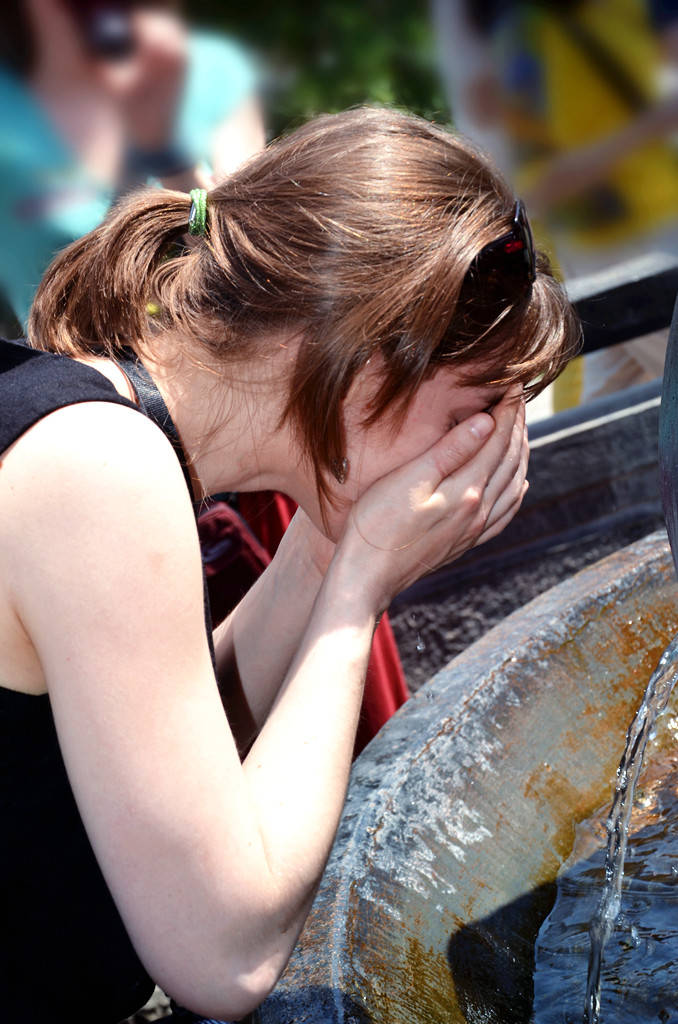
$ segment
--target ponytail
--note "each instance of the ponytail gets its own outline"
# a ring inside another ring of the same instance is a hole
[[[149,188],[132,194],[115,207],[98,227],[63,250],[51,263],[40,285],[29,317],[28,338],[33,347],[72,356],[95,355],[115,356],[126,347],[141,352],[148,330],[149,304],[152,300],[156,274],[173,243],[187,231],[192,200],[185,193]]]

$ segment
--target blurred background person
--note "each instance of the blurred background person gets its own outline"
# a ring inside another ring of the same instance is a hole
[[[172,3],[141,4],[126,0],[4,0],[0,14],[0,170],[0,290],[20,324],[24,323],[33,294],[48,263],[59,249],[97,225],[121,191],[154,178],[167,186],[189,189],[225,175],[265,142],[255,65],[238,45],[223,37],[189,31]]]
[[[455,121],[489,150],[525,199],[541,243],[551,250],[565,278],[582,276],[649,252],[678,253],[678,91],[676,87],[678,4],[672,0],[433,0],[433,13]],[[580,397],[585,400],[658,376],[662,371],[666,337],[663,333],[587,355]],[[560,405],[571,404],[578,396],[572,369],[568,380],[575,386],[561,395]]]

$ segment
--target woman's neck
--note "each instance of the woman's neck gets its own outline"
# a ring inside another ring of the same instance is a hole
[[[294,481],[299,471],[301,461],[291,431],[280,423],[284,397],[279,383],[285,367],[277,364],[288,358],[289,349],[271,345],[276,366],[269,360],[254,358],[245,365],[238,364],[231,368],[208,367],[182,354],[187,348],[165,335],[153,341],[153,356],[144,357],[144,363],[160,392],[179,434],[193,479],[196,499],[226,491],[246,491],[275,489],[296,490]]]
[[[272,359],[252,360],[244,366],[213,368],[202,365],[185,353],[189,345],[164,334],[153,339],[153,354],[144,355],[143,362],[162,398],[179,435],[192,481],[195,500],[227,491],[281,490],[300,504],[315,499],[315,485],[301,455],[293,432],[287,424],[280,425],[284,394],[281,384],[293,344],[271,344]],[[130,380],[113,360],[103,357],[81,357],[80,361],[104,374],[122,396],[136,401],[136,394]]]

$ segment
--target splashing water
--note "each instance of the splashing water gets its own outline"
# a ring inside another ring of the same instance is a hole
[[[620,911],[622,882],[629,824],[637,781],[642,766],[643,756],[657,718],[665,709],[678,675],[678,635],[666,648],[649,682],[640,706],[628,731],[626,745],[618,770],[614,800],[606,825],[608,837],[605,865],[605,882],[597,910],[590,924],[590,937],[591,943],[583,1024],[598,1024],[600,1011],[601,977],[604,949]]]
[[[675,681],[678,658],[678,636],[668,646],[650,680],[639,709],[628,731],[625,751],[618,769],[615,797],[607,824],[608,836],[605,869],[605,884],[598,908],[590,926],[591,944],[583,1024],[598,1024],[600,1011],[601,970],[604,950],[620,908],[624,860],[635,787],[642,764],[643,755],[657,716],[665,709]],[[659,469],[662,503],[674,564],[678,569],[678,301],[672,319],[663,374],[659,432]]]
[[[604,950],[620,912],[622,883],[629,824],[636,786],[646,747],[654,728],[657,716],[665,709],[678,673],[678,635],[666,648],[649,682],[641,704],[627,734],[626,747],[618,769],[615,795],[606,826],[608,837],[605,864],[605,880],[599,904],[589,926],[590,946],[587,985],[583,1018],[584,1024],[598,1024],[600,1018],[601,976]],[[678,573],[678,301],[674,310],[668,342],[663,375],[659,430],[659,471],[662,506],[675,567]]]
[[[675,924],[678,907],[678,730],[676,687],[672,698],[645,751],[630,818],[621,893],[621,907],[605,947],[599,1014],[603,1024],[668,1024],[675,1021],[678,1002],[678,929]],[[590,929],[605,883],[605,867],[610,801],[577,825],[573,850],[558,875],[555,899],[546,919],[542,922],[534,949],[532,1013],[524,1024],[582,1024],[591,940]]]

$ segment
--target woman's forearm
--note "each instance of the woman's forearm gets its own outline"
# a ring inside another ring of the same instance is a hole
[[[303,514],[298,513],[285,535],[271,564],[227,619],[219,626],[214,635],[218,678],[223,701],[240,750],[244,752],[249,746],[272,706],[307,627],[315,599],[323,579],[324,565],[319,565],[308,539],[308,524],[303,522]]]
[[[309,881],[320,879],[335,836],[347,786],[367,666],[377,615],[359,591],[355,578],[340,565],[332,565],[316,599],[308,627],[274,704],[243,765],[261,827],[262,842],[273,877],[286,878],[290,919],[281,922],[281,929],[300,930],[315,889],[309,890]]]

